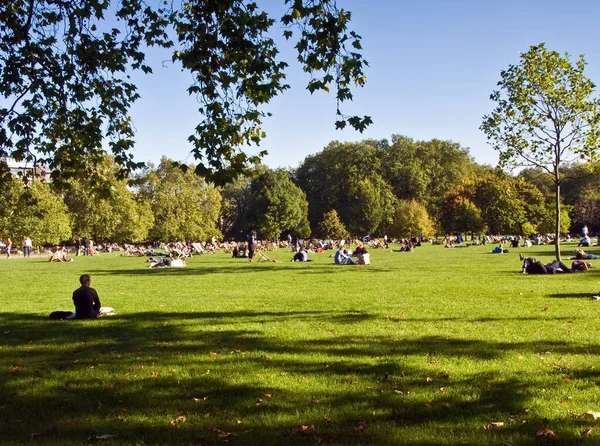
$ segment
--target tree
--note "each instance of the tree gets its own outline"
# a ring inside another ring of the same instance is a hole
[[[455,209],[455,219],[454,230],[460,233],[464,233],[471,232],[471,234],[482,231],[485,227],[485,224],[482,217],[480,209],[472,202],[468,199],[464,199],[459,202]]]
[[[507,177],[496,175],[489,175],[482,178],[476,183],[472,200],[475,205],[481,210],[481,215],[486,226],[491,233],[498,234],[520,234],[523,230],[523,226],[527,221],[524,201],[515,186],[514,181]]]
[[[343,223],[342,223],[336,210],[332,210],[325,213],[322,221],[319,227],[319,235],[327,239],[331,239],[340,240],[348,238],[349,234],[346,228]]]
[[[582,192],[579,198],[574,204],[572,213],[575,220],[579,226],[588,225],[592,232],[597,232],[600,228],[600,191],[596,188],[585,188]]]
[[[546,208],[544,213],[540,221],[536,227],[538,233],[545,234],[549,234],[555,232],[555,217],[554,212],[555,210],[553,205],[549,204]],[[571,225],[571,220],[569,214],[571,210],[571,206],[567,205],[562,205],[560,209],[561,214],[560,217],[560,233],[568,233]]]
[[[244,240],[249,228],[247,217],[251,205],[250,194],[250,188],[251,178],[247,177],[242,177],[222,187],[220,192],[222,197],[219,224],[219,228],[224,236],[236,240]]]
[[[65,201],[73,217],[73,230],[75,235],[82,236],[90,236],[95,239],[106,240],[117,242],[147,240],[149,229],[154,225],[154,217],[149,203],[138,194],[128,188],[127,181],[118,179],[118,168],[111,157],[106,157],[98,168],[98,172],[104,180],[102,188],[94,188],[88,179],[80,178],[70,180],[68,189],[63,193]]]
[[[286,62],[280,60],[276,44],[270,35],[277,22],[250,0],[191,0],[183,2],[159,2],[160,7],[150,6],[142,0],[12,0],[0,2],[0,22],[2,29],[0,44],[0,95],[4,100],[0,110],[0,154],[46,164],[52,169],[55,182],[68,176],[88,178],[96,185],[102,183],[94,168],[104,155],[103,144],[106,140],[124,178],[129,170],[140,167],[129,153],[133,143],[134,127],[128,111],[139,95],[129,76],[134,71],[152,72],[145,60],[145,52],[151,45],[168,49],[172,61],[191,73],[193,81],[186,91],[198,98],[200,122],[189,139],[197,164],[195,170],[213,182],[223,184],[248,170],[250,164],[259,160],[265,152],[249,157],[240,147],[259,143],[265,137],[261,123],[268,114],[263,110],[269,101],[289,88],[285,81]],[[353,98],[351,87],[365,85],[364,67],[368,65],[361,55],[361,36],[348,29],[351,13],[337,7],[335,0],[284,0],[289,8],[279,21],[286,39],[297,37],[297,59],[311,77],[306,88],[311,92],[335,90],[337,105],[337,129],[349,125],[362,132],[371,122],[371,117],[347,116],[340,111],[340,103]]]
[[[4,226],[15,242],[29,236],[34,245],[55,245],[71,238],[71,217],[68,209],[63,201],[52,192],[48,184],[38,181],[34,181],[25,186],[20,179],[16,178],[13,181],[13,187],[12,196],[17,199],[8,205],[7,216]]]
[[[593,97],[595,86],[584,74],[585,62],[583,54],[573,65],[566,53],[563,58],[557,51],[547,50],[544,44],[530,47],[527,53],[522,54],[520,63],[502,71],[498,90],[493,92],[491,99],[498,104],[491,114],[484,116],[481,128],[486,134],[493,147],[500,152],[500,162],[501,166],[518,165],[539,168],[552,178],[555,192],[555,230],[557,241],[555,249],[556,256],[560,261],[560,245],[558,241],[561,227],[560,192],[564,179],[560,170],[564,164],[578,160],[588,162],[598,159],[600,128],[600,101]]]
[[[250,186],[248,212],[246,216],[249,226],[256,230],[259,236],[269,239],[277,239],[285,232],[290,232],[302,238],[310,236],[310,226],[308,220],[308,204],[304,192],[291,181],[287,172],[280,169],[278,170],[267,170],[252,180]]]
[[[406,238],[415,237],[419,234],[426,236],[431,236],[434,232],[434,228],[424,205],[414,200],[401,200],[395,209],[393,222],[389,229],[391,237]]]
[[[397,199],[412,200],[417,200],[426,206],[430,215],[439,221],[440,208],[443,198],[447,191],[458,185],[465,177],[469,177],[475,168],[475,164],[471,158],[468,149],[463,148],[457,143],[435,139],[428,141],[416,141],[405,136],[393,135],[391,145],[383,146],[378,151],[381,162],[383,177],[390,185]]]
[[[155,219],[154,224],[148,233],[152,239],[169,241],[180,239],[204,240],[214,236],[220,236],[220,232],[217,227],[217,221],[219,216],[221,199],[219,191],[189,170],[185,172],[180,169],[170,160],[163,157],[157,169],[150,169],[140,182],[140,191],[143,197],[150,203]]]
[[[381,161],[378,155],[378,148],[369,141],[357,143],[343,143],[332,142],[321,152],[307,157],[296,171],[296,182],[306,194],[309,204],[309,218],[313,231],[318,232],[318,225],[322,222],[324,214],[333,209],[337,211],[340,218],[352,235],[361,235],[372,234],[383,223],[390,222],[396,200],[389,185],[381,176]]]

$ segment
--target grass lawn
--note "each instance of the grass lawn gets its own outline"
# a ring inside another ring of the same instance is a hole
[[[511,250],[510,254],[491,254],[491,246],[451,250],[429,245],[410,253],[371,250],[372,266],[335,266],[328,253],[310,255],[311,264],[290,263],[291,253],[281,250],[272,255],[285,262],[254,264],[222,254],[193,257],[183,269],[147,270],[144,258],[122,258],[114,254],[77,258],[71,264],[48,264],[45,258],[0,260],[0,444],[136,444],[143,445],[254,444],[258,445],[325,444],[452,444],[509,445],[552,444],[551,434],[535,436],[544,428],[558,436],[557,444],[600,444],[600,421],[583,416],[588,411],[600,412],[599,302],[589,298],[600,290],[599,270],[578,274],[550,276],[520,275],[519,251],[550,262],[553,246]],[[46,318],[51,311],[72,309],[71,295],[81,273],[89,273],[104,305],[113,306],[119,315],[94,321],[51,321]],[[566,258],[576,245],[564,245]]]

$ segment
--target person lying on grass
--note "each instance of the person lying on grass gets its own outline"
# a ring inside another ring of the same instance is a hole
[[[91,282],[91,278],[89,274],[82,274],[79,279],[81,287],[74,291],[72,297],[75,307],[75,312],[73,318],[78,319],[83,319],[98,318],[115,312],[111,307],[102,307],[100,301],[99,297],[95,289],[90,286]]]
[[[592,254],[585,253],[582,249],[576,249],[575,252],[575,256],[570,258],[570,260],[593,260],[600,259],[600,256]]]
[[[547,264],[545,264],[533,257],[524,257],[520,255],[521,260],[523,260],[522,273],[535,274],[552,274],[563,273],[584,272],[589,271],[589,269],[593,267],[591,264],[581,261],[573,261],[571,268],[570,268],[563,263],[557,260]]]
[[[179,267],[183,267],[187,265],[184,258],[173,259],[171,258],[159,258],[161,259],[150,257],[148,260],[149,268],[156,268]]]

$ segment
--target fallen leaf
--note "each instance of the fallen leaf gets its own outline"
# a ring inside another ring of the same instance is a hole
[[[274,397],[274,394],[268,393],[264,395],[268,398],[270,398]]]
[[[187,418],[183,416],[180,416],[170,422],[171,425],[176,425],[181,424],[187,422]]]
[[[536,432],[536,437],[544,437],[549,440],[557,440],[558,438],[556,434],[552,431],[548,429],[541,429]]]
[[[13,366],[11,372],[11,373],[16,374],[14,373],[19,373],[21,369],[20,366]]]
[[[563,379],[566,383],[570,383],[572,381],[569,377],[565,376],[564,375]]]
[[[591,437],[593,434],[593,429],[591,428],[589,429],[585,432],[585,436],[586,435]]]
[[[426,382],[431,382],[434,380],[432,378],[428,377],[426,378]]]
[[[79,359],[75,359],[77,360],[73,360],[73,364],[77,364],[79,361]]]
[[[587,418],[595,420],[599,418],[600,418],[600,412],[589,411],[583,415],[585,419],[586,418]]]
[[[237,436],[237,434],[236,433],[228,432],[219,432],[218,434],[219,440],[220,438],[223,442],[227,442],[232,439],[232,438]]]
[[[440,387],[439,391],[440,390],[443,394],[445,392],[446,388],[444,387]]]
[[[215,352],[214,352],[210,352],[209,355],[211,357],[215,357],[219,354]]]
[[[320,402],[320,400],[316,399],[314,399],[310,402],[313,404],[319,404]]]
[[[315,428],[315,427],[314,423],[313,425],[298,425],[295,429],[294,427],[293,433],[295,433],[299,435],[304,435],[302,436],[310,435],[314,432]]]
[[[362,419],[358,421],[360,422],[355,430],[355,433],[358,435],[362,435],[366,429],[367,428],[367,424],[364,419],[363,421]]]

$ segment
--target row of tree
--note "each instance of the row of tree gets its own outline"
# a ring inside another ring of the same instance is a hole
[[[18,241],[29,235],[36,244],[54,244],[80,236],[89,236],[96,240],[127,241],[224,238],[243,239],[249,228],[255,228],[261,238],[274,239],[285,236],[341,238],[368,235],[397,237],[476,232],[516,234],[552,233],[555,219],[552,182],[538,170],[528,169],[515,176],[473,162],[468,150],[453,142],[439,140],[418,141],[402,136],[394,136],[389,140],[370,140],[354,143],[331,142],[322,152],[308,156],[296,170],[271,169],[257,164],[252,176],[240,179],[223,187],[215,187],[196,175],[192,169],[186,170],[164,157],[157,166],[150,166],[133,178],[119,180],[117,167],[111,158],[106,157],[98,172],[104,180],[100,189],[81,178],[70,180],[66,188],[39,181],[26,181],[14,176],[5,177],[0,197],[0,232]],[[563,199],[561,231],[578,230],[578,225],[588,224],[592,230],[600,230],[600,175],[590,173],[588,166],[576,165],[563,167],[564,178],[577,178],[563,182]]]

